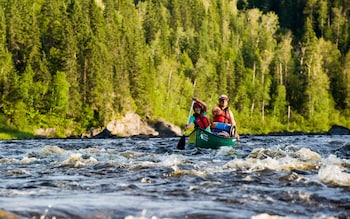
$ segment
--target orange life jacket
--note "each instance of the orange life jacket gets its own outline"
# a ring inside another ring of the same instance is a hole
[[[203,129],[207,128],[210,124],[210,119],[205,116],[202,114],[195,114],[197,113],[194,114],[195,120],[195,126]]]
[[[224,108],[226,109],[219,111],[221,112],[213,117],[213,121],[215,122],[230,123],[231,120],[229,110],[228,108]]]

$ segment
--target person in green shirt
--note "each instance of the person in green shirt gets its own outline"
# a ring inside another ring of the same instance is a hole
[[[185,129],[186,130],[194,125],[196,129],[197,128],[201,128],[204,129],[209,132],[211,132],[210,125],[211,125],[210,120],[207,116],[207,111],[208,107],[206,103],[202,101],[195,97],[192,97],[193,101],[195,101],[193,105],[194,114],[190,117],[189,122],[186,126]]]

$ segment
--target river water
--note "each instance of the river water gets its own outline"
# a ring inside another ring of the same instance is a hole
[[[222,147],[218,150],[190,148],[183,150],[175,149],[179,138],[159,138],[141,139],[135,138],[101,139],[28,140],[0,141],[0,218],[80,218],[153,219],[203,219],[250,218],[254,219],[279,218],[350,218],[350,136],[308,135],[294,136],[242,136],[236,148]]]

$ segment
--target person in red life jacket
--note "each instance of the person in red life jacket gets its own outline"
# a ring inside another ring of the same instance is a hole
[[[195,97],[192,97],[193,101],[195,101],[193,105],[194,114],[190,117],[189,122],[186,126],[185,129],[186,130],[192,126],[194,123],[195,127],[196,128],[200,128],[204,129],[209,132],[211,132],[211,128],[210,127],[211,123],[209,118],[207,116],[207,109],[208,107],[206,103],[202,101]]]
[[[211,126],[211,129],[213,133],[218,134],[224,132],[222,131],[226,132],[231,136],[235,136],[239,141],[239,135],[237,129],[237,127],[232,111],[229,109],[228,104],[229,99],[227,95],[223,94],[219,96],[219,102],[218,106],[213,107],[212,112],[213,118],[213,122]]]

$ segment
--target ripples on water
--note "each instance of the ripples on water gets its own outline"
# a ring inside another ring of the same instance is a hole
[[[61,140],[36,140],[0,141],[0,218],[108,218],[135,219],[186,218],[190,219],[221,218],[252,218],[256,219],[269,218],[350,218],[350,136],[309,136],[275,137],[243,136],[237,148],[223,147],[217,150],[189,148],[181,151],[175,149],[179,138],[157,138],[145,140],[128,138],[103,140],[89,139]]]

